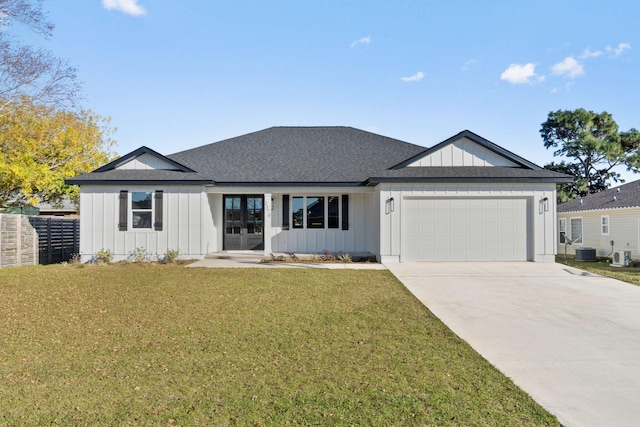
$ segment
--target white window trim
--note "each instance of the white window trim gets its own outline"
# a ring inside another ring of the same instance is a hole
[[[290,230],[296,231],[309,230],[342,230],[341,222],[343,206],[342,205],[342,197],[338,194],[291,194],[289,202],[289,218]],[[303,228],[297,228],[292,225],[294,224],[293,217],[294,219],[293,202],[294,198],[303,197],[303,206],[307,207],[307,197],[324,197],[324,228],[307,228],[307,214],[303,215]],[[328,219],[328,201],[330,197],[336,197],[338,200],[338,226],[334,228],[329,228]]]
[[[584,236],[583,232],[584,228],[584,222],[583,217],[571,217],[569,220],[569,230],[568,230],[570,235],[569,238],[573,241],[576,237],[573,236],[572,232],[571,221],[575,219],[579,219],[580,220],[581,228],[579,236],[580,236],[580,241],[578,242],[573,242],[574,245],[583,245],[584,240]]]
[[[563,234],[564,232],[565,240],[567,237],[571,238],[567,235],[567,231],[566,226],[567,218],[559,218],[558,221],[558,242],[562,244],[566,242],[562,242],[560,237],[562,232]]]
[[[610,219],[609,215],[602,215],[600,219],[600,223],[601,235],[610,235]],[[606,223],[605,225],[603,221],[605,219],[606,219]],[[606,231],[605,233],[604,229],[606,225]]]
[[[130,190],[128,197],[128,229],[131,231],[154,231],[155,209],[155,195],[156,191],[152,190]],[[151,193],[151,210],[143,209],[134,209],[132,205],[133,195],[135,193]],[[133,220],[133,212],[151,212],[151,218],[149,226],[144,228],[138,227],[134,227]]]

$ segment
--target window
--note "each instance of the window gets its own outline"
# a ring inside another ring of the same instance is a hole
[[[564,218],[560,218],[558,227],[559,233],[559,242],[562,244],[566,243],[566,237],[565,239],[566,233],[566,219]]]
[[[240,234],[241,224],[241,196],[225,197],[225,234]]]
[[[348,196],[343,194],[342,198],[339,196],[295,196],[291,197],[291,228],[296,229],[339,229],[341,225],[341,215],[343,216],[342,229],[348,230],[348,218],[344,218],[348,213]],[[288,201],[289,197],[285,195],[283,198],[283,205],[285,205],[283,212],[288,213]],[[283,218],[283,230],[287,226],[288,218]]]
[[[119,231],[127,231],[130,227],[134,229],[152,229],[158,231],[163,231],[163,190],[149,191],[136,191],[129,193],[129,190],[121,190],[119,196],[118,227]]]
[[[574,244],[583,244],[582,223],[582,218],[570,218],[570,238]]]
[[[131,192],[131,218],[132,228],[137,228],[150,229],[152,226],[152,192]]]
[[[607,215],[603,216],[601,216],[601,234],[604,235],[609,235],[609,216]]]
[[[325,214],[324,197],[307,197],[306,209],[307,217],[307,228],[324,228],[325,220]]]
[[[329,229],[335,229],[339,228],[339,197],[335,196],[329,196],[327,204],[327,224]]]

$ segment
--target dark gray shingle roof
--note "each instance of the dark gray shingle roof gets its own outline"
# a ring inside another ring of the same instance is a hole
[[[615,209],[633,207],[640,207],[640,179],[632,182],[624,184],[618,187],[609,189],[596,193],[590,194],[582,198],[573,200],[558,205],[557,210],[558,213],[587,211],[609,209]]]
[[[94,172],[78,176],[66,181],[70,184],[80,185],[91,184],[97,184],[105,182],[121,182],[126,183],[135,182],[151,184],[152,183],[168,183],[203,184],[210,183],[210,180],[201,174],[197,173],[166,170],[135,170],[114,169],[101,172]]]
[[[426,148],[350,127],[274,127],[166,156],[197,171],[218,183],[231,182],[237,183],[246,182],[255,183],[259,182],[324,183],[349,182],[358,183],[364,181],[375,172],[387,169],[404,160],[421,152]]]
[[[398,167],[409,163],[429,150],[424,147],[349,127],[274,127],[166,156],[164,156],[144,146],[88,174],[67,180],[70,184],[127,183],[172,183],[238,185],[370,185],[381,182],[428,181],[459,182],[463,181],[498,182],[569,182],[571,177],[542,169],[487,141],[468,131],[464,131],[444,142],[449,142],[463,136],[471,139],[521,164],[521,167]],[[166,160],[174,170],[136,170],[116,169],[123,163],[144,154],[148,154]]]
[[[472,180],[475,182],[479,181],[494,182],[500,181],[511,182],[525,182],[534,180],[537,182],[571,182],[572,178],[560,173],[544,169],[534,169],[507,167],[492,167],[467,166],[463,167],[407,167],[397,170],[386,170],[370,178],[371,183],[408,180],[415,181],[444,182],[468,182]]]

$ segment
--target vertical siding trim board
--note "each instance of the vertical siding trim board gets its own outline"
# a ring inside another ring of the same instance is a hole
[[[128,201],[128,191],[122,190],[124,191],[120,191],[119,198],[119,223],[118,225],[119,231],[127,231],[128,221],[127,209]]]

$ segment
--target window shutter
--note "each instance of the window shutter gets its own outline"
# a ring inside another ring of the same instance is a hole
[[[163,227],[163,191],[157,190],[154,195],[155,201],[155,214],[154,229],[157,231],[162,231]]]
[[[119,231],[126,231],[127,229],[128,220],[127,216],[128,210],[128,191],[120,191],[119,200],[119,223],[118,225]]]
[[[285,230],[289,230],[289,205],[290,207],[289,199],[289,195],[283,195],[282,198],[282,229]]]
[[[345,194],[343,195],[342,196],[342,230],[348,230],[349,228],[349,196]]]

